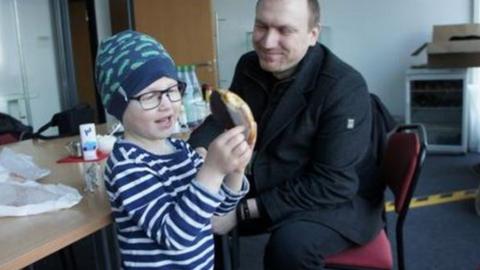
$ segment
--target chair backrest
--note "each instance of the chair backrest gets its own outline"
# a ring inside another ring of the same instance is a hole
[[[410,202],[414,192],[426,154],[427,139],[425,128],[419,124],[412,125],[403,125],[396,128],[394,133],[389,138],[381,168],[381,178],[394,194],[395,200],[395,210],[398,215],[396,225],[396,242],[398,269],[405,270],[404,248],[403,227],[409,207]]]
[[[7,133],[3,134],[0,134],[0,145],[8,144],[19,141],[18,140],[17,137],[13,134]]]
[[[15,118],[10,115],[0,112],[0,144],[4,144],[31,138],[33,133],[32,127],[24,124],[19,120]]]
[[[425,129],[420,125],[403,125],[396,128],[395,132],[389,138],[382,162],[381,177],[393,193],[395,197],[395,212],[400,213],[407,210],[425,157],[426,149],[426,144]]]
[[[397,125],[397,124],[391,113],[388,110],[379,97],[372,93],[370,93],[370,99],[372,111],[372,124],[371,141],[372,153],[377,165],[381,165],[381,161],[383,160],[383,156],[387,142],[388,135]]]

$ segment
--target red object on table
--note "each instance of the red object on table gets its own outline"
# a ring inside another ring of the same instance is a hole
[[[60,163],[71,163],[90,162],[95,162],[100,161],[108,157],[108,155],[110,154],[99,151],[97,151],[97,159],[93,160],[89,160],[87,161],[82,158],[84,157],[79,157],[70,155],[66,157],[60,159],[55,162]]]

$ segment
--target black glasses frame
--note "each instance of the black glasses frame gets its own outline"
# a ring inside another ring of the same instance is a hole
[[[178,80],[177,84],[171,86],[163,90],[158,90],[145,93],[136,97],[129,97],[129,100],[135,100],[139,102],[141,106],[144,110],[151,110],[156,108],[160,105],[164,95],[166,95],[170,102],[176,102],[181,101],[182,98],[186,88],[186,83]],[[153,93],[159,93],[158,99],[158,103],[156,106],[152,107],[145,108],[145,107],[141,100],[143,96],[152,94]],[[181,98],[172,100],[171,95],[170,97],[169,92],[173,87],[178,87],[178,89],[180,93],[180,97]]]

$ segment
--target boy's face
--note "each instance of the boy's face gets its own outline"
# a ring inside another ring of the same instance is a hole
[[[143,140],[148,140],[152,141],[164,139],[170,136],[176,123],[181,107],[181,98],[177,101],[171,101],[170,99],[176,100],[175,96],[175,92],[177,81],[167,77],[162,77],[154,82],[138,93],[135,97],[140,97],[141,100],[130,100],[123,116],[123,124],[127,132],[131,135]],[[168,88],[171,94],[169,98],[165,92]],[[160,99],[158,94],[159,90],[163,92]],[[158,100],[158,106],[154,107]]]

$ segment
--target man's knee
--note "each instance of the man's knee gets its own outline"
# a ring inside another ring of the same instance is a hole
[[[266,247],[264,260],[265,264],[265,269],[273,269],[277,270],[288,269],[323,269],[324,259],[328,255],[333,254],[354,244],[340,235],[339,233],[324,225],[316,223],[304,221],[298,221],[284,225],[272,232],[270,239]]]
[[[272,233],[272,234],[266,246],[264,260],[265,269],[273,269],[277,270],[288,269],[322,269],[323,259],[319,252],[316,252],[315,244],[306,237],[299,237],[302,233],[298,231],[293,232],[293,231],[284,230],[280,229]]]

